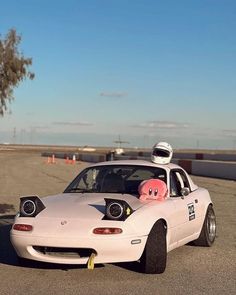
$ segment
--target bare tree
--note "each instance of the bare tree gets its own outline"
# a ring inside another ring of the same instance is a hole
[[[21,52],[20,54],[18,48],[21,41],[21,36],[17,35],[16,30],[12,29],[11,28],[5,38],[1,39],[0,37],[0,116],[4,116],[4,115],[8,109],[8,105],[14,98],[13,93],[13,89],[18,86],[20,82],[27,78],[32,79],[34,78],[34,73],[28,71],[28,67],[32,64],[32,58],[25,58]]]

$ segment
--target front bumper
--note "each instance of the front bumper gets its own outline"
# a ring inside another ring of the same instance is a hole
[[[82,257],[73,255],[69,256],[57,255],[37,250],[40,249],[54,247],[60,248],[87,249],[92,249],[92,252],[95,253],[94,263],[109,263],[122,262],[135,261],[139,260],[143,252],[147,240],[147,236],[137,236],[127,237],[121,234],[105,236],[96,235],[87,237],[74,237],[68,238],[35,236],[30,233],[20,233],[12,229],[11,234],[11,241],[19,257],[45,262],[65,264],[87,264],[89,256]]]

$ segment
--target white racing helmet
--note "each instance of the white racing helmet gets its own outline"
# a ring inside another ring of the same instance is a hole
[[[165,142],[159,142],[159,143],[154,145],[151,156],[151,161],[157,164],[169,164],[172,158],[173,154],[173,150],[170,144],[169,144]]]

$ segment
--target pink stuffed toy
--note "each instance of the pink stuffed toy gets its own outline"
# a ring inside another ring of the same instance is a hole
[[[139,199],[142,200],[163,200],[166,198],[167,192],[167,187],[164,181],[157,179],[148,179],[150,180],[145,180],[140,183],[138,190],[140,195]]]

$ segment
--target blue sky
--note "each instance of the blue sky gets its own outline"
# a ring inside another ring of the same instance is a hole
[[[10,142],[44,144],[103,145],[113,145],[119,134],[122,139],[130,141],[129,146],[150,147],[157,141],[167,140],[176,148],[194,147],[207,148],[236,148],[236,1],[230,0],[97,0],[66,1],[42,0],[10,0],[1,1],[0,18],[0,34],[4,36],[10,28],[16,28],[17,32],[22,35],[21,50],[26,56],[34,58],[31,69],[37,75],[33,81],[25,81],[14,91],[15,99],[10,106],[11,113],[0,119],[0,142]]]

